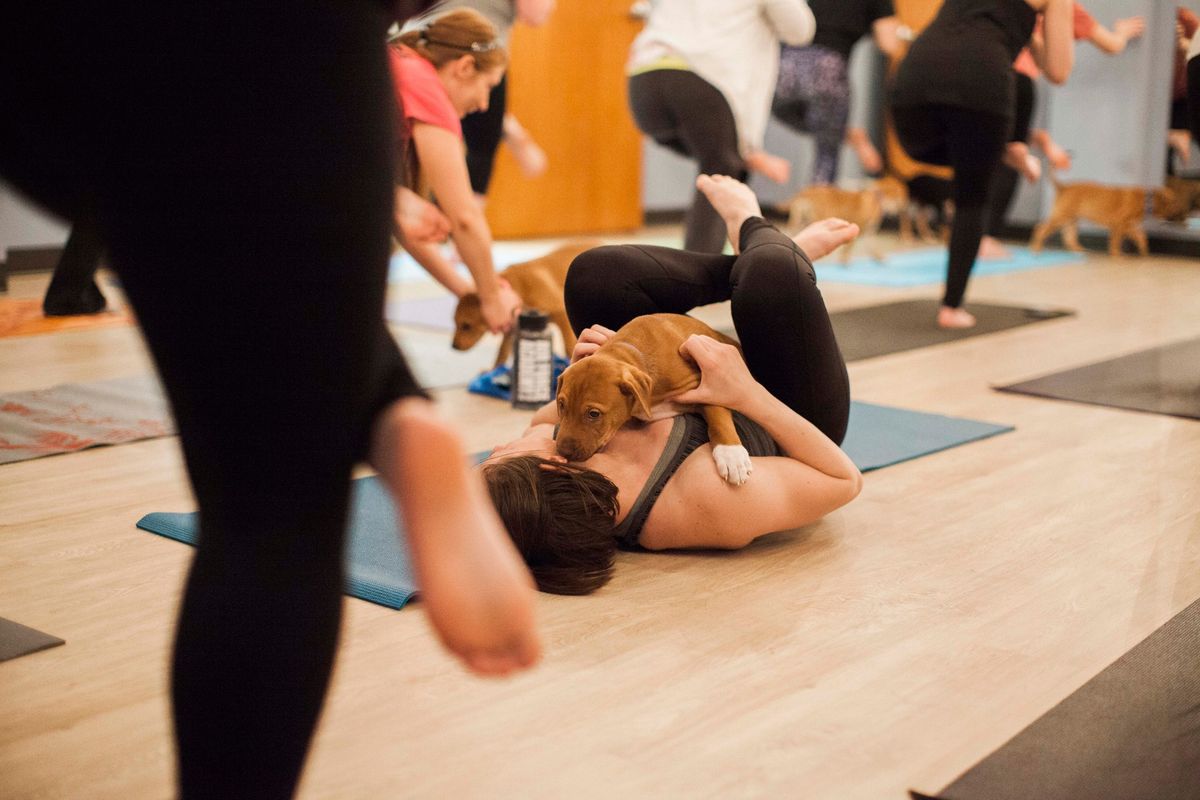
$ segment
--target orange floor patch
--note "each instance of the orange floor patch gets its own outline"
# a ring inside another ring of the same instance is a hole
[[[102,328],[131,325],[135,322],[130,313],[124,309],[112,310],[100,314],[63,317],[47,317],[43,314],[40,299],[24,299],[0,298],[0,337],[24,336],[93,328]]]

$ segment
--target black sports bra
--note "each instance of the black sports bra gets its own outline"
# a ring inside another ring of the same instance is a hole
[[[641,549],[638,541],[643,527],[655,503],[667,483],[683,462],[695,449],[709,440],[706,421],[700,413],[688,413],[676,417],[663,452],[626,517],[613,531],[621,549],[636,550]],[[783,452],[761,426],[741,414],[734,412],[735,427],[743,444],[751,456],[777,456]]]

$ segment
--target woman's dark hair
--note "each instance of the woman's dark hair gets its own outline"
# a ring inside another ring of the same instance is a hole
[[[582,595],[596,591],[610,580],[616,551],[614,531],[618,509],[617,488],[607,477],[593,470],[527,455],[516,456],[485,465],[482,473],[495,506],[518,550],[529,567],[539,589],[553,594]]]

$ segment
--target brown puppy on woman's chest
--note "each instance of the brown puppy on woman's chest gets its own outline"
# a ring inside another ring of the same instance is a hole
[[[1127,237],[1133,241],[1142,257],[1148,254],[1148,241],[1143,227],[1147,196],[1152,193],[1156,203],[1170,202],[1170,189],[1108,186],[1092,182],[1061,184],[1055,181],[1057,192],[1055,203],[1048,217],[1034,229],[1029,248],[1036,253],[1040,251],[1047,237],[1061,229],[1064,244],[1070,250],[1083,251],[1078,239],[1078,220],[1085,219],[1106,227],[1109,235],[1108,248],[1110,257],[1120,257],[1123,240]]]
[[[663,313],[639,316],[622,327],[593,354],[571,365],[560,375],[556,400],[560,422],[557,438],[557,453],[574,462],[585,461],[602,448],[625,423],[632,419],[647,421],[674,416],[684,410],[670,399],[700,384],[701,370],[679,352],[689,335],[702,334],[731,345],[737,343],[690,316]],[[738,486],[746,481],[751,470],[751,459],[736,430],[730,409],[706,404],[700,408],[706,420],[714,463],[721,478]]]
[[[563,245],[538,258],[512,265],[500,273],[521,299],[524,309],[536,308],[547,314],[560,331],[568,356],[574,348],[576,340],[566,315],[564,300],[564,286],[568,268],[576,256],[601,244],[598,240],[583,240]],[[472,292],[461,297],[454,315],[455,331],[452,343],[453,349],[464,351],[474,346],[488,330],[482,311],[478,294]],[[495,364],[499,366],[507,361],[512,349],[513,332],[503,336]]]

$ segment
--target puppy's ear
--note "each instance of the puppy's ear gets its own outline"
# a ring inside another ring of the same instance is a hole
[[[636,418],[645,419],[650,418],[650,404],[653,381],[650,375],[644,371],[627,366],[623,371],[618,384],[619,390],[629,401],[631,415]]]

